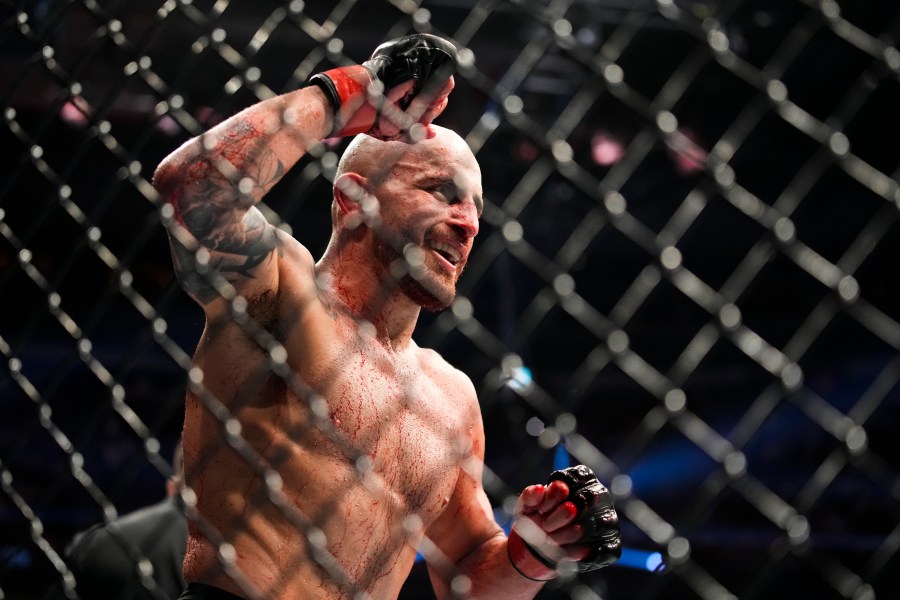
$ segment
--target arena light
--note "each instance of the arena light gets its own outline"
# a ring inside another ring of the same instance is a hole
[[[90,107],[86,100],[81,96],[75,95],[61,107],[59,113],[60,118],[66,123],[77,128],[82,129],[88,125],[89,121],[88,116],[90,113]]]
[[[618,162],[624,155],[625,149],[623,145],[614,135],[607,131],[603,130],[599,130],[592,135],[591,140],[591,155],[594,162],[599,165],[604,166],[610,166]]]
[[[162,116],[157,120],[156,125],[157,129],[166,135],[171,136],[176,136],[183,130],[176,120],[167,114]]]
[[[666,567],[660,552],[640,550],[633,548],[623,548],[621,556],[614,566],[643,570],[651,572],[660,572]]]
[[[529,391],[532,385],[532,371],[528,367],[522,366],[516,366],[511,371],[509,379],[506,382],[506,386],[515,391],[520,392],[525,392]]]
[[[687,128],[680,128],[666,143],[669,156],[673,161],[678,172],[682,175],[689,175],[703,170],[708,153],[699,143],[698,135],[691,129]]]

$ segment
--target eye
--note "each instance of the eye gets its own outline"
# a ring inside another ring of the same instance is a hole
[[[443,183],[441,184],[437,184],[426,188],[429,193],[450,204],[453,204],[457,198],[456,189],[447,184]]]

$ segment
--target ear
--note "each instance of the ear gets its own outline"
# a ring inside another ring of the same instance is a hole
[[[333,223],[340,228],[353,232],[354,238],[362,239],[367,229],[373,227],[377,228],[380,224],[379,205],[378,199],[371,193],[367,179],[357,173],[348,172],[341,175],[334,181],[334,200],[332,208]]]
[[[362,203],[368,192],[366,185],[366,179],[357,173],[348,172],[340,175],[334,182],[334,198],[340,213],[342,219],[362,211]]]

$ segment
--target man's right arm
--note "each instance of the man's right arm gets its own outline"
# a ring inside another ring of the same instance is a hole
[[[453,84],[452,74],[457,61],[455,47],[445,40],[426,34],[414,34],[380,45],[365,64],[341,67],[315,75],[305,88],[255,104],[183,145],[160,164],[152,181],[172,210],[173,226],[169,229],[176,271],[185,289],[209,312],[221,295],[216,275],[222,276],[240,295],[251,296],[278,288],[280,243],[279,233],[255,206],[311,146],[327,136],[339,137],[365,133],[381,139],[401,139],[415,122],[426,126],[443,111]],[[378,78],[386,96],[367,100],[369,82]],[[304,248],[304,256],[313,261]]]
[[[278,282],[277,254],[281,246],[278,232],[255,206],[312,145],[324,137],[331,127],[332,109],[323,92],[318,87],[307,87],[251,106],[183,145],[164,160],[156,170],[153,183],[171,209],[170,237],[176,271],[186,291],[208,309],[220,295],[213,270],[243,295],[252,295],[277,288]]]

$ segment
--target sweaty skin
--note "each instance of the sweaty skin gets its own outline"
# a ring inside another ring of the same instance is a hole
[[[375,598],[395,598],[422,548],[438,598],[449,597],[451,579],[459,573],[468,576],[473,596],[498,599],[532,597],[542,586],[513,571],[506,553],[506,538],[495,522],[481,483],[485,436],[472,382],[433,351],[419,348],[411,338],[421,307],[436,311],[450,304],[476,234],[482,207],[481,171],[466,143],[453,132],[431,125],[422,140],[385,142],[366,136],[356,137],[340,162],[335,181],[332,238],[318,263],[301,243],[270,225],[254,205],[331,126],[330,108],[319,88],[306,88],[252,106],[175,151],[158,168],[153,182],[174,211],[170,238],[176,271],[184,287],[204,309],[207,324],[192,361],[203,377],[187,396],[183,439],[187,485],[196,492],[199,518],[192,521],[185,565],[186,580],[214,585],[244,597],[280,600],[353,598],[360,590]],[[210,398],[230,411],[253,458],[248,461],[229,441],[229,427],[207,407]],[[254,327],[243,326],[223,294],[241,296]],[[553,522],[557,537],[567,543],[578,537],[559,512]],[[426,125],[444,106],[453,80],[421,120]],[[210,282],[205,265],[213,265],[226,281]],[[281,476],[266,483],[267,468]],[[201,247],[201,269],[193,255]],[[320,406],[318,421],[310,406]]]

